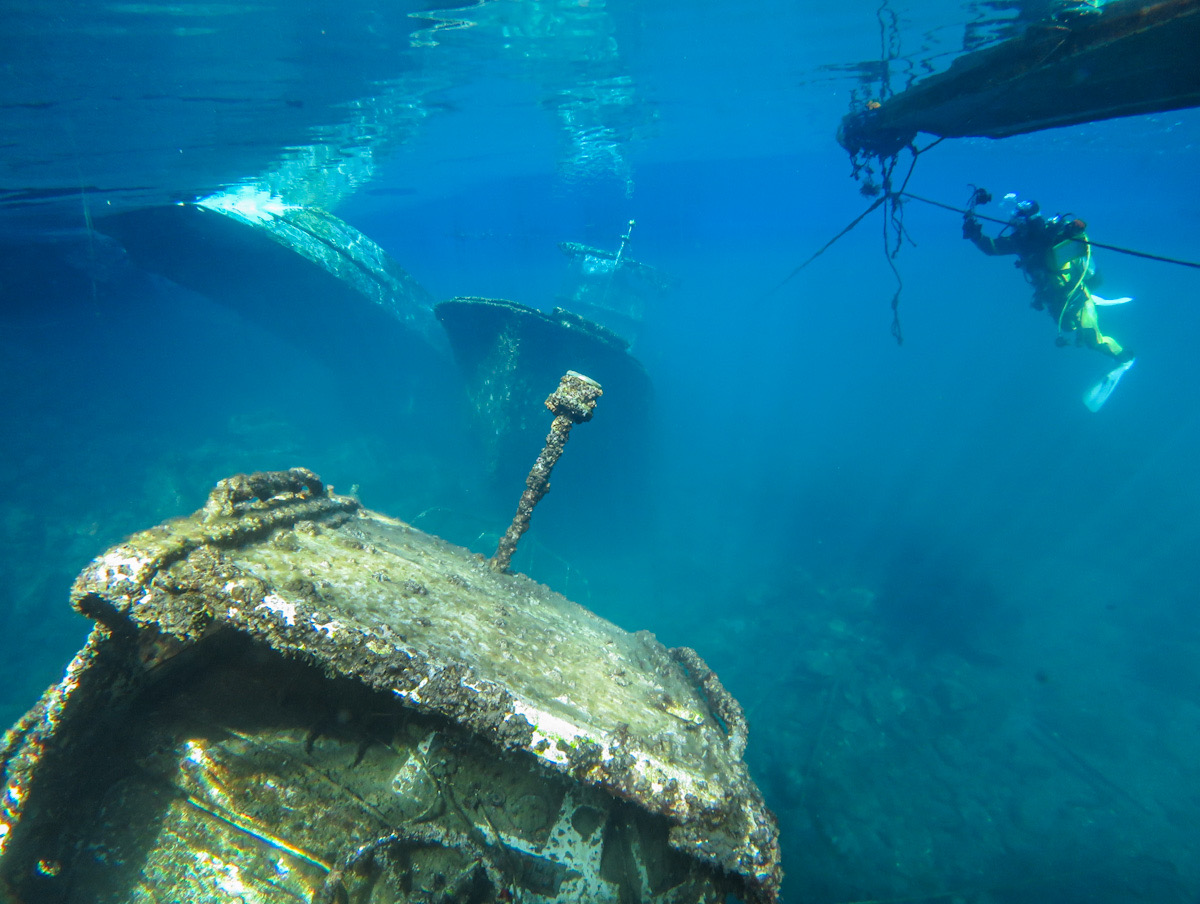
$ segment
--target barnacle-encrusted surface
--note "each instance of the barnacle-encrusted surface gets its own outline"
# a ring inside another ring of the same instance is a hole
[[[648,633],[629,634],[524,576],[494,573],[483,558],[326,491],[312,472],[295,469],[289,475],[223,481],[206,510],[139,534],[95,560],[78,579],[73,599],[111,635],[136,637],[138,668],[151,669],[214,637],[237,636],[393,699],[414,711],[442,718],[499,749],[526,752],[546,767],[665,818],[674,848],[739,880],[748,898],[773,900],[780,878],[776,826],[740,759],[745,740],[740,711],[699,657],[688,651],[669,652]],[[43,724],[35,753],[14,740],[8,759],[35,758],[55,732]],[[15,827],[23,808],[15,805],[4,818]]]

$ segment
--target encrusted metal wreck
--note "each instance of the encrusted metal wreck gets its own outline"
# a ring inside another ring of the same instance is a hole
[[[694,650],[665,648],[646,632],[629,634],[524,576],[496,573],[484,559],[329,491],[312,471],[293,469],[220,481],[203,510],[136,535],[93,561],[75,583],[72,602],[97,625],[62,679],[7,735],[0,756],[0,892],[22,902],[499,902],[720,902],[729,892],[754,903],[776,900],[781,876],[776,824],[741,760],[747,734],[741,709]]]

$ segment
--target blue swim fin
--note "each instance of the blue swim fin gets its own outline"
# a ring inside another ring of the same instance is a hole
[[[1097,383],[1086,392],[1083,399],[1084,403],[1092,412],[1096,412],[1104,405],[1124,374],[1134,363],[1136,359],[1131,358],[1111,370]]]

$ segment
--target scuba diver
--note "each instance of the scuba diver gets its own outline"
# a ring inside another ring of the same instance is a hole
[[[1134,356],[1113,338],[1102,334],[1098,322],[1097,307],[1128,302],[1131,298],[1105,299],[1091,292],[1088,281],[1097,281],[1084,222],[1067,214],[1047,218],[1040,214],[1037,202],[1029,200],[1017,203],[1015,212],[1002,232],[994,238],[985,235],[973,211],[977,205],[989,201],[991,196],[984,189],[975,189],[963,221],[963,236],[987,255],[1017,255],[1016,264],[1033,288],[1032,308],[1047,311],[1058,326],[1057,346],[1066,346],[1072,336],[1075,345],[1094,349],[1113,358],[1118,364],[1085,394],[1084,401],[1090,410],[1097,411],[1104,404],[1122,376],[1134,362]]]

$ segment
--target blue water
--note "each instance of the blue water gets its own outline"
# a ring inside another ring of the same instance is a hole
[[[1101,312],[1104,329],[1137,352],[1137,363],[1099,414],[1080,399],[1109,364],[1093,351],[1055,348],[1053,321],[1028,307],[1028,288],[1008,259],[983,257],[961,239],[957,215],[914,201],[905,208],[901,346],[889,334],[894,278],[885,261],[878,212],[779,289],[779,282],[867,206],[832,135],[857,83],[849,65],[879,58],[878,3],[859,0],[814,13],[793,3],[494,2],[437,15],[476,24],[447,30],[369,4],[254,7],[111,5],[101,11],[58,0],[54,13],[5,3],[13,25],[3,111],[15,138],[0,151],[0,387],[0,721],[17,718],[57,676],[88,630],[67,604],[69,583],[88,560],[131,532],[200,507],[212,482],[235,472],[305,465],[373,507],[487,554],[513,511],[526,464],[492,467],[450,356],[394,346],[369,333],[331,351],[249,317],[218,290],[204,296],[131,264],[104,236],[104,214],[201,196],[351,138],[343,169],[356,171],[329,206],[391,254],[437,298],[479,294],[552,308],[568,274],[560,240],[614,247],[633,218],[630,253],[678,281],[647,313],[634,349],[655,387],[649,420],[633,429],[612,392],[572,439],[514,565],[621,625],[698,649],[749,711],[749,765],[782,823],[788,901],[1193,902],[1200,900],[1200,565],[1200,415],[1194,401],[1198,271],[1101,250],[1102,294],[1136,300]],[[973,182],[1085,217],[1093,240],[1195,260],[1200,236],[1200,113],[1183,110],[1011,138],[946,141],[919,159],[909,190],[957,206]],[[943,69],[989,6],[896,2],[902,59]],[[341,312],[280,291],[278,315],[317,334]],[[228,284],[247,275],[210,263]]]

